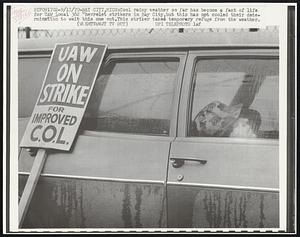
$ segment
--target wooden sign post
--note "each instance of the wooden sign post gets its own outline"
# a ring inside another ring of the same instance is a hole
[[[46,160],[47,154],[46,149],[39,149],[36,156],[29,176],[20,201],[19,204],[19,227],[21,227],[25,218],[27,211],[37,183],[41,172],[44,166],[44,164]]]
[[[102,45],[86,43],[56,44],[51,57],[43,84],[38,98],[20,144],[21,147],[35,147],[39,148],[36,156],[19,204],[19,227],[21,227],[24,220],[41,172],[44,166],[47,155],[47,148],[60,150],[69,151],[71,147],[84,114],[102,62],[107,48],[107,45]]]

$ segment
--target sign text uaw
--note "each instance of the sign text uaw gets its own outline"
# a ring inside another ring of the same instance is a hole
[[[69,150],[73,142],[83,116],[87,105],[106,50],[106,45],[100,45],[84,43],[72,43],[68,44],[57,44],[52,54],[46,75],[37,101],[21,142],[21,147],[28,147],[51,148],[63,150]]]

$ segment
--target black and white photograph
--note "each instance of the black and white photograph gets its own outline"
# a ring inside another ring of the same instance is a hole
[[[99,19],[92,24],[91,18],[75,27],[58,21],[55,28],[38,25],[37,21],[48,21],[50,14],[53,21],[58,17],[73,17],[68,13],[60,14],[34,5],[27,11],[25,7],[18,8],[12,16],[16,26],[11,54],[15,62],[10,66],[14,72],[10,76],[15,83],[10,85],[10,139],[16,139],[10,145],[9,188],[9,220],[12,232],[67,231],[127,231],[154,230],[163,232],[174,231],[286,231],[292,232],[291,226],[295,217],[293,202],[289,198],[295,191],[290,185],[295,175],[287,170],[291,163],[287,158],[287,123],[288,83],[287,74],[287,43],[282,38],[283,27],[279,20],[272,23],[267,16],[262,15],[267,23],[261,25],[248,17],[249,25],[245,24],[238,27],[219,25],[203,27],[198,27],[206,21],[234,17],[259,16],[254,7],[235,10],[234,5],[222,11],[206,10],[201,5],[190,7],[189,14],[194,17],[202,11],[205,18],[190,18],[179,10],[158,10],[153,6],[140,16],[147,17],[148,10],[153,21],[166,17],[173,23],[144,27],[130,27],[117,22],[127,18],[125,7],[115,7],[115,24],[111,27]],[[86,10],[87,17],[108,17],[107,12],[101,10],[95,15]],[[26,23],[26,18],[33,14],[33,24]],[[102,4],[87,7],[95,9]]]

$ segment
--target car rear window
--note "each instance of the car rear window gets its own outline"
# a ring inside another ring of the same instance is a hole
[[[198,60],[195,67],[194,76],[190,119],[189,136],[193,136],[232,137],[265,138],[274,139],[278,139],[279,133],[279,64],[278,59],[274,58],[252,58],[248,59],[244,58],[228,59],[206,59]]]
[[[86,130],[127,133],[131,133],[157,135],[169,135],[170,120],[175,84],[179,62],[178,58],[173,59],[151,59],[129,60],[114,60],[110,62],[101,70],[100,75],[96,82],[88,107],[85,120],[82,127]]]

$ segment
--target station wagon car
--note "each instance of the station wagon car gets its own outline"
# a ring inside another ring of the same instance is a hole
[[[182,31],[133,33],[110,35],[82,35],[44,39],[20,39],[18,56],[19,142],[23,134],[39,93],[55,43],[84,42],[107,44],[108,48],[87,109],[71,151],[50,150],[31,202],[22,228],[255,228],[279,228],[279,49],[278,30],[259,29],[252,30],[209,32]],[[19,195],[21,196],[34,160],[34,155],[26,149],[19,147]]]

